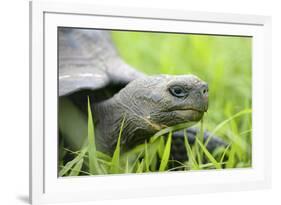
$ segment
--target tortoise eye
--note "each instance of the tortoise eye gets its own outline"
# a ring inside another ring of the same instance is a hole
[[[185,89],[180,86],[174,86],[169,89],[169,90],[172,95],[176,97],[181,97],[179,98],[187,96],[188,94],[185,90]]]

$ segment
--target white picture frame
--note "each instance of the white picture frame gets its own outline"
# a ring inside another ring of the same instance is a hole
[[[170,195],[227,191],[233,191],[265,188],[269,188],[271,184],[271,109],[265,109],[271,107],[271,56],[270,52],[271,46],[271,18],[264,16],[229,14],[152,9],[123,8],[74,3],[60,3],[36,1],[30,3],[30,133],[30,200],[32,204],[39,204],[55,202],[68,202],[135,197]],[[161,31],[229,35],[253,36],[253,58],[252,63],[253,77],[253,163],[252,168],[224,170],[168,173],[133,175],[121,175],[68,178],[57,178],[57,128],[56,124],[57,116],[57,54],[57,26],[135,30]]]

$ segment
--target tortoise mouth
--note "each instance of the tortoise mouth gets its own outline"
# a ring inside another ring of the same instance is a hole
[[[199,121],[203,116],[205,111],[194,108],[188,109],[178,109],[171,111],[177,114],[175,115],[180,118],[184,121]]]
[[[176,108],[178,109],[174,109],[170,111],[180,111],[178,112],[183,111],[193,111],[201,113],[207,112],[207,110],[200,109],[196,108]]]

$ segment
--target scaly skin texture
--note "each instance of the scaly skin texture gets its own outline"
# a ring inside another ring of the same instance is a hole
[[[204,113],[208,108],[208,88],[207,84],[194,75],[179,75],[175,76],[167,75],[160,75],[141,78],[135,80],[130,83],[118,93],[111,98],[100,103],[92,105],[95,117],[96,137],[97,145],[98,149],[107,153],[112,154],[115,149],[121,125],[121,121],[125,118],[124,126],[122,131],[121,144],[122,150],[127,150],[141,143],[143,143],[158,131],[166,127],[186,122],[197,122],[202,118]]]

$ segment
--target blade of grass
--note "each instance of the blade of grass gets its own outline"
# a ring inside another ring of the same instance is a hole
[[[200,147],[198,143],[197,142],[196,140],[195,145],[193,149],[195,154],[194,155],[196,156],[198,163],[198,165],[201,165],[203,160],[203,155],[201,151],[200,153]],[[198,139],[197,137],[196,139]]]
[[[200,169],[212,168],[216,168],[213,163],[208,163],[206,164],[202,164],[200,165]],[[221,166],[227,163],[225,162],[219,163]]]
[[[121,123],[119,134],[115,150],[113,154],[112,160],[111,162],[110,173],[115,174],[115,173],[119,173],[120,169],[120,148],[121,150],[120,144],[122,133],[124,125],[125,119],[125,114]]]
[[[88,172],[81,170],[80,169],[80,173],[82,173],[86,175],[90,175],[88,176],[92,175]],[[73,171],[75,169],[71,168],[70,171]],[[62,166],[61,168],[63,168]],[[84,162],[85,162],[85,161],[84,160]]]
[[[138,164],[140,158],[143,154],[143,152],[140,152],[138,156],[136,158],[134,162],[129,171],[131,173],[134,171],[132,170],[137,170],[137,168],[136,168]]]
[[[200,140],[197,138],[196,137],[196,141],[200,147],[203,151],[206,156],[210,162],[212,162],[217,169],[221,169],[221,166],[210,153]]]
[[[68,162],[65,166],[63,166],[59,173],[60,178],[61,176],[65,176],[67,172],[69,172],[75,164],[79,162],[79,160],[81,160],[84,156],[87,151],[87,147],[83,148],[81,152],[72,160]]]
[[[204,122],[203,118],[204,119],[203,117],[200,121],[200,127],[199,138],[202,143],[204,142],[204,124],[203,120]]]
[[[199,139],[202,144],[204,144],[204,128],[203,123],[204,125],[203,121],[203,117],[200,121],[200,126],[199,135]],[[203,158],[203,153],[202,149],[198,149],[199,153],[199,156],[202,156],[200,158]],[[202,161],[201,159],[199,160]],[[201,165],[201,162],[200,163]]]
[[[151,141],[153,142],[155,140],[159,137],[169,133],[172,132],[184,129],[190,127],[198,122],[184,122],[186,123],[177,124],[177,125],[165,128],[159,131],[151,137]]]
[[[145,155],[144,159],[145,165],[145,171],[148,172],[149,172],[150,158],[148,150],[148,146],[146,140],[145,143]]]
[[[103,174],[103,173],[99,166],[97,159],[97,154],[95,142],[95,137],[93,120],[92,115],[89,96],[88,99],[88,139],[89,147],[88,145],[89,163],[89,172],[92,174]]]
[[[69,175],[70,176],[78,176],[81,170],[84,160],[83,158],[79,160],[77,164],[76,162],[76,164],[71,171]]]
[[[184,142],[187,153],[187,158],[191,160],[192,162],[192,167],[196,168],[194,169],[199,169],[199,166],[196,160],[194,155],[193,154],[191,147],[187,139],[188,139],[187,133],[185,128],[184,133]]]
[[[163,137],[162,135],[159,139],[159,145],[157,151],[158,154],[160,158],[162,157],[164,152],[165,146],[165,142]]]
[[[168,137],[165,147],[161,161],[159,171],[165,171],[166,168],[169,160],[171,147],[172,132],[170,132],[168,136]]]
[[[180,169],[184,168],[188,168],[188,166],[186,165],[182,165],[180,166],[174,167],[170,169],[169,169],[166,171],[171,171]]]
[[[138,164],[137,170],[136,173],[142,173],[143,171],[144,163],[144,159],[141,159],[143,160],[139,163]]]
[[[221,163],[223,163],[223,161],[227,152],[229,149],[231,145],[230,143],[225,149],[221,157],[220,162]]]
[[[109,167],[103,164],[101,164],[100,167],[102,171],[104,174],[108,174]]]
[[[119,157],[121,157],[121,161],[126,161],[127,156],[130,159],[129,155],[130,156],[138,155],[141,151],[142,152],[145,154],[145,150],[146,150],[148,158],[148,162],[151,163],[152,159],[157,151],[160,143],[160,141],[161,137],[153,142],[149,141],[144,144],[139,145],[132,149],[124,153]]]
[[[145,171],[153,171],[151,170],[152,168],[153,161],[156,157],[157,155],[157,151],[160,143],[160,138],[154,142],[150,143],[152,142],[147,143],[145,156],[146,168],[149,168]],[[156,165],[155,162],[154,165]]]
[[[96,151],[98,159],[101,159],[105,161],[111,162],[112,158],[111,160],[111,157],[106,154],[103,153],[99,151]]]
[[[152,158],[150,165],[150,170],[153,172],[157,171],[157,153],[156,151]]]
[[[235,160],[236,162],[235,157],[235,146],[236,145],[232,146],[229,152],[229,154],[228,159],[226,164],[226,168],[231,168],[235,167]]]
[[[130,171],[129,166],[129,160],[127,156],[126,160],[125,171],[125,173],[129,173],[129,169]]]

